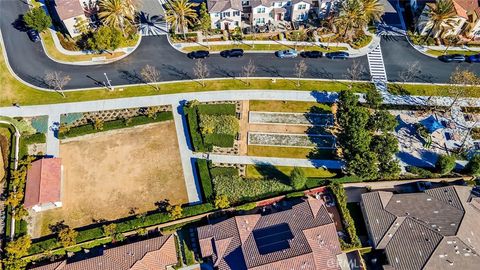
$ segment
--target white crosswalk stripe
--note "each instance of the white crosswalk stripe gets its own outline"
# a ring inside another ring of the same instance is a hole
[[[156,22],[141,23],[140,26],[140,31],[142,36],[151,36],[166,35],[168,32],[167,25],[165,21],[154,21]]]
[[[381,81],[382,82],[386,82],[387,80],[387,75],[386,73],[381,50],[380,43],[375,49],[367,54],[367,56],[369,67],[370,72],[372,79],[373,82]]]

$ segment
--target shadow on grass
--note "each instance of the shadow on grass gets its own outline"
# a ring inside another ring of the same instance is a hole
[[[388,90],[391,94],[398,95],[409,95],[411,94],[400,85],[398,84],[391,84],[388,86]]]
[[[279,170],[274,166],[269,164],[260,163],[254,165],[255,168],[264,179],[275,179],[285,184],[289,184],[289,176],[285,174]]]

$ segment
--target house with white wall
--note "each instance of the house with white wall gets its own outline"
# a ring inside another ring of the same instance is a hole
[[[208,12],[209,12],[211,20],[211,28],[214,29],[228,30],[232,30],[237,27],[241,27],[242,19],[242,14],[243,8],[241,0],[208,0],[207,3]]]
[[[78,26],[83,23],[87,23],[87,18],[85,14],[84,8],[80,0],[55,0],[54,4],[58,17],[61,21],[69,35],[73,38],[82,34]]]
[[[308,13],[312,6],[312,0],[292,0],[291,9],[291,21],[298,22],[304,21],[308,19]]]

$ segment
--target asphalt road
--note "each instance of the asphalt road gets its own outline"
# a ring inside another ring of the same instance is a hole
[[[70,76],[71,80],[66,88],[71,89],[80,88],[97,87],[105,80],[104,73],[107,74],[113,85],[121,85],[141,82],[137,76],[141,68],[147,64],[155,66],[161,71],[161,81],[182,80],[188,80],[194,78],[193,73],[194,60],[188,59],[186,55],[172,48],[168,42],[165,36],[153,37],[144,37],[136,51],[124,59],[111,64],[90,66],[78,66],[59,64],[49,59],[44,53],[40,43],[32,43],[17,22],[22,14],[28,10],[28,5],[25,0],[0,0],[0,26],[9,62],[13,70],[19,77],[28,82],[41,87],[47,87],[43,82],[44,73],[51,71],[62,71]],[[393,37],[394,39],[386,39],[382,41],[382,48],[389,80],[396,80],[399,72],[415,61],[420,61],[424,71],[415,81],[446,82],[451,71],[455,69],[455,64],[445,64],[421,54],[408,45],[404,38]],[[300,59],[280,59],[271,54],[247,54],[241,59],[225,59],[215,54],[206,60],[210,70],[210,77],[233,77],[241,75],[242,66],[252,59],[257,66],[256,77],[294,77],[294,66]],[[354,60],[331,60],[323,58],[321,59],[307,59],[308,71],[303,77],[333,79],[344,79],[348,68]],[[360,57],[355,59],[360,62],[368,69],[367,57]],[[480,64],[475,66],[475,72],[480,73]],[[369,79],[369,74],[364,74],[364,79]],[[461,64],[467,67],[471,64]]]

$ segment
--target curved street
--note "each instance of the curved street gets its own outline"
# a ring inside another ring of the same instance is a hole
[[[188,59],[186,55],[172,48],[165,36],[156,36],[144,37],[137,50],[124,59],[111,64],[88,66],[79,66],[59,64],[53,61],[46,56],[40,43],[34,43],[29,40],[26,33],[15,27],[20,15],[28,11],[28,4],[22,0],[0,0],[0,27],[9,63],[14,72],[22,79],[27,82],[40,87],[46,87],[43,82],[43,78],[46,72],[53,71],[62,71],[70,76],[71,80],[66,88],[72,89],[98,87],[105,80],[104,73],[108,75],[112,85],[122,85],[140,83],[139,72],[146,64],[155,66],[161,71],[161,81],[186,80],[194,78],[192,68],[195,60]],[[394,36],[384,36],[381,43],[385,67],[389,81],[397,81],[400,72],[416,61],[421,61],[422,73],[414,80],[418,82],[431,82],[442,83],[447,82],[449,75],[458,64],[446,64],[420,53],[410,46],[404,37]],[[206,62],[210,70],[210,77],[215,78],[240,76],[242,67],[251,59],[255,62],[257,69],[254,77],[294,77],[294,66],[298,59],[279,59],[271,53],[246,54],[242,59],[225,59],[218,55],[212,55]],[[304,77],[330,79],[344,79],[348,68],[354,60],[331,60],[323,58],[321,59],[306,59],[308,70]],[[480,73],[480,65],[462,63],[461,66]],[[368,69],[367,56],[355,59],[360,62]],[[371,76],[367,73],[363,75],[363,79],[369,80]]]

